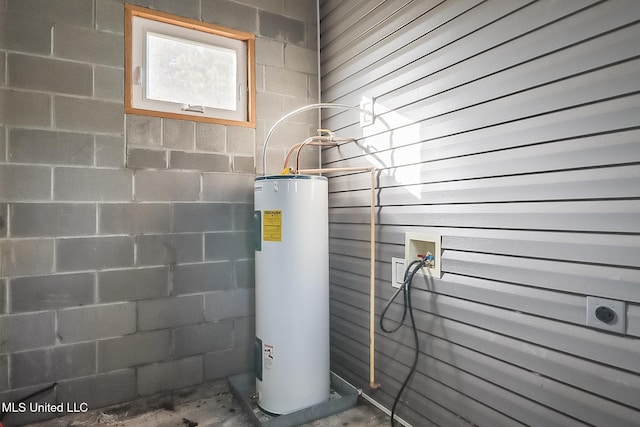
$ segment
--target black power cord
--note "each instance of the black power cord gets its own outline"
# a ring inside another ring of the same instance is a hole
[[[36,391],[32,393],[13,402],[13,405],[19,404],[28,400],[29,400],[34,397],[55,388],[57,386],[57,382],[54,382],[54,383]],[[0,427],[2,426],[1,422],[6,414],[7,413],[1,412],[0,413]]]
[[[396,291],[386,304],[381,314],[379,325],[382,331],[386,333],[393,333],[400,329],[404,322],[408,310],[411,322],[414,339],[415,347],[414,359],[409,372],[395,398],[391,412],[391,426],[395,427],[395,413],[397,405],[403,392],[416,369],[419,357],[419,340],[414,318],[411,300],[411,284],[416,273],[424,266],[425,260],[420,259],[412,262],[406,267],[403,278],[403,284]],[[384,319],[387,311],[401,291],[404,297],[402,318],[397,327],[390,329],[384,328]]]

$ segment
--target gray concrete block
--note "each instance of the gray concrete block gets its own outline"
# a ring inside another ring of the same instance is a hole
[[[15,51],[26,52],[44,55],[49,55],[51,52],[51,21],[35,19],[27,14],[23,15],[10,13],[2,13],[0,16],[0,26],[3,30],[0,34],[0,48]]]
[[[286,152],[288,151],[293,141],[298,142],[302,142],[311,135],[315,135],[317,127],[308,123],[317,123],[317,115],[313,114],[315,111],[308,111],[295,116],[287,126],[280,127],[277,131],[278,137],[271,140],[268,151],[275,150],[280,150],[279,158],[274,162],[269,158],[268,166],[276,166],[278,174],[282,168]],[[298,98],[284,97],[287,101],[292,99],[296,100],[295,105],[288,106],[283,103],[286,112],[290,111],[301,106]],[[258,150],[257,154],[262,161],[262,150]],[[313,148],[307,148],[307,150],[318,150]]]
[[[21,412],[5,413],[2,421],[5,426],[21,426],[51,418],[52,414],[45,412],[36,412],[27,411],[20,413]],[[4,393],[0,393],[0,401],[5,402],[15,401],[43,389],[43,385],[38,385],[19,389],[15,389]],[[50,390],[38,395],[38,403],[48,403],[52,405],[57,404],[55,390]]]
[[[48,131],[16,128],[9,131],[9,143],[8,158],[10,162],[29,163],[85,165],[92,165],[94,157],[94,136],[88,134]]]
[[[55,316],[54,312],[49,311],[47,312],[41,312],[24,314],[0,316],[0,354],[1,354],[55,345]]]
[[[136,265],[140,266],[151,265],[174,265],[178,263],[193,262],[199,262],[203,260],[202,238],[202,234],[197,233],[183,234],[141,235],[136,237]]]
[[[81,201],[85,200],[90,201],[130,201],[132,198],[132,178],[133,174],[131,170],[115,169],[73,168],[57,167],[54,171],[54,198],[58,200]]]
[[[16,90],[0,89],[0,123],[10,126],[39,127],[50,127],[52,106],[50,95],[41,93],[20,91]]]
[[[241,231],[254,231],[254,205],[246,203],[237,203],[233,205],[232,215],[233,217],[233,229]]]
[[[258,12],[259,18],[259,34],[266,37],[287,43],[304,44],[306,35],[304,22],[277,14],[276,14],[261,10]]]
[[[243,4],[257,8],[257,9],[266,10],[276,13],[282,13],[283,9],[283,4],[282,0],[239,0],[238,2]]]
[[[233,156],[233,164],[232,171],[238,173],[248,173],[255,174],[256,169],[255,165],[255,161],[254,157],[240,156]]]
[[[14,165],[0,164],[0,200],[14,201],[27,200],[51,200],[51,171],[50,167],[25,165]]]
[[[174,148],[190,150],[194,149],[195,139],[195,122],[182,120],[164,119],[163,122],[163,143],[166,148]]]
[[[233,319],[234,327],[234,346],[237,347],[254,344],[255,340],[255,317],[244,317],[242,318],[237,318]]]
[[[129,114],[126,117],[126,130],[127,146],[144,146],[161,147],[162,143],[162,118]]]
[[[66,343],[95,340],[102,338],[115,337],[130,334],[136,332],[136,304],[132,302],[96,305],[61,310],[57,312],[57,336],[61,342]]]
[[[196,172],[170,171],[160,171],[138,170],[135,176],[135,200],[140,201],[194,201],[199,199],[200,195],[200,173]]]
[[[56,270],[60,272],[64,271],[87,270],[96,270],[108,268],[128,267],[133,266],[134,256],[133,251],[134,249],[133,238],[129,236],[119,236],[117,237],[103,237],[58,239],[56,242]]]
[[[53,272],[54,246],[54,239],[21,239],[17,240],[7,239],[0,239],[0,276],[11,276],[34,275]]]
[[[211,381],[226,378],[233,375],[253,370],[254,366],[254,348],[251,344],[247,346],[237,347],[228,349],[205,354],[204,359],[204,369],[205,381]]]
[[[8,83],[10,87],[69,94],[91,96],[93,92],[93,70],[91,65],[61,60],[18,54],[9,54],[7,58],[8,76]]]
[[[44,3],[38,0],[21,0],[9,2],[7,8],[9,12],[27,16],[48,22],[60,23],[64,23],[82,27],[93,27],[93,5],[83,0],[50,0]]]
[[[7,223],[8,219],[8,204],[6,203],[0,203],[0,237],[6,237],[9,224]]]
[[[317,53],[314,49],[310,49],[297,46],[291,44],[287,44],[284,49],[285,67],[290,70],[297,71],[313,75],[317,74]]]
[[[98,273],[98,293],[100,302],[130,301],[165,297],[169,295],[168,275],[169,267],[160,267],[158,268],[147,268],[104,271]]]
[[[124,59],[124,44],[122,35],[109,32],[105,32],[65,25],[55,25],[54,32],[54,55],[58,57],[96,64],[118,67],[123,67]],[[65,11],[69,8],[64,8]]]
[[[175,267],[173,278],[173,293],[177,295],[195,293],[206,292],[215,290],[230,289],[233,287],[232,278],[232,267],[231,263],[227,261],[219,262],[195,264],[179,265]]]
[[[50,383],[60,380],[84,376],[96,373],[96,343],[79,343],[81,344],[65,345],[23,352],[13,353],[11,357],[10,371],[12,388],[17,388],[39,384]]]
[[[315,24],[306,23],[305,28],[306,34],[304,47],[316,50],[317,48],[317,42],[318,38],[317,29],[317,25]]]
[[[284,150],[278,149],[268,149],[266,154],[267,156],[267,174],[278,174],[283,168],[283,164],[285,157]],[[256,161],[256,174],[263,174],[263,169],[262,152],[259,152]]]
[[[231,347],[233,340],[233,325],[231,321],[223,321],[219,322],[194,325],[178,328],[173,331],[174,346],[173,344],[173,355],[177,357],[181,357],[221,350]]]
[[[135,4],[145,7],[189,18],[200,20],[200,0],[181,0],[179,3],[174,0],[136,0]]]
[[[6,279],[0,279],[0,315],[3,314],[7,313],[7,292],[8,280]]]
[[[317,134],[317,128],[320,126],[312,126],[309,124],[317,123],[318,119],[317,112],[316,110],[308,110],[304,112],[296,115],[296,121],[305,134],[303,138],[299,139],[299,141],[304,141],[308,136]],[[309,99],[306,97],[303,98],[290,96],[284,96],[283,101],[284,111],[289,112],[309,104]],[[280,143],[284,143],[285,148],[288,150],[290,142],[281,137],[278,142]],[[310,147],[306,147],[303,152],[307,151],[311,152],[315,151],[317,154],[318,148]],[[277,147],[280,144],[273,144]]]
[[[198,122],[196,125],[196,148],[201,151],[220,152],[226,152],[226,133],[227,127],[219,124]]]
[[[150,168],[165,169],[167,166],[166,156],[167,152],[164,150],[140,149],[133,149],[129,148],[127,152],[127,167],[132,168]]]
[[[137,369],[137,390],[139,395],[150,395],[164,391],[175,390],[193,385],[200,384],[203,380],[203,361],[202,356],[194,356],[173,361],[143,366]]]
[[[121,34],[124,32],[124,18],[123,20],[124,13],[123,2],[116,0],[96,0],[96,29],[103,31],[109,31]]]
[[[231,259],[233,260],[254,258],[255,253],[253,239],[253,233],[246,231],[241,231],[237,232],[227,232],[205,233],[205,260],[216,260]]]
[[[231,202],[253,203],[254,184],[255,174],[227,173],[203,173],[203,190],[202,199],[208,201]]]
[[[96,166],[108,167],[123,168],[125,164],[125,147],[124,138],[119,136],[99,135],[95,135],[95,162]]]
[[[242,154],[250,156],[253,156],[255,152],[256,138],[256,133],[254,128],[241,127],[237,126],[229,126],[227,130],[227,151],[236,154]]]
[[[10,279],[9,285],[10,293],[10,306],[13,313],[36,311],[51,310],[92,304],[95,300],[95,275],[91,273],[72,274],[37,276],[30,276]]]
[[[6,155],[6,147],[7,145],[5,128],[4,126],[0,126],[0,162],[5,162],[6,158],[5,153]],[[1,53],[0,55],[0,61],[4,60],[3,59]],[[4,77],[3,76],[1,70],[0,72],[0,78]],[[0,70],[4,69],[3,68],[1,64],[0,66]],[[0,81],[4,81],[5,80],[0,80]]]
[[[312,3],[308,1],[290,0],[284,0],[283,9],[284,15],[291,17],[295,19],[300,20],[308,24],[315,24],[317,18],[316,13],[316,9]]]
[[[209,153],[184,152],[180,151],[171,151],[170,154],[169,167],[173,169],[177,169],[198,170],[211,172],[215,171],[220,172],[230,172],[230,160],[229,156],[225,154]]]
[[[261,64],[256,64],[255,73],[256,71],[256,91],[259,92],[263,92],[266,90],[265,87],[265,66]]]
[[[284,69],[284,43],[282,42],[262,37],[256,37],[256,64],[265,65]]]
[[[256,98],[256,112],[257,116],[264,120],[268,120],[275,121],[282,117],[285,114],[283,100],[283,95],[265,92],[257,93]]]
[[[223,0],[210,0],[202,3],[202,18],[204,21],[234,29],[249,32],[254,34],[258,32],[257,19],[257,11],[255,8]]]
[[[101,99],[121,101],[124,97],[124,87],[123,83],[124,79],[123,69],[117,68],[95,66],[94,79],[94,96]],[[122,21],[122,14],[119,19]],[[123,8],[121,4],[119,8]]]
[[[137,397],[136,390],[136,373],[134,369],[123,370],[69,380],[59,382],[56,389],[58,401],[63,402],[76,403],[85,402],[92,409],[132,401]]]
[[[317,75],[309,75],[308,82],[308,88],[309,86],[308,92],[310,101],[316,103],[314,102],[319,102],[319,94],[318,96],[319,83]]]
[[[169,329],[151,332],[138,333],[121,337],[103,340],[98,341],[98,372],[107,372],[166,360],[171,358],[172,345],[171,332]]]
[[[309,96],[308,87],[308,74],[284,69],[266,66],[265,69],[265,88],[268,92],[272,92],[296,97],[305,98]]]
[[[201,323],[203,319],[203,295],[189,295],[185,296],[152,300],[138,301],[138,329],[142,331],[169,328]]]
[[[209,322],[232,318],[244,317],[254,315],[255,311],[255,294],[254,289],[234,289],[229,290],[209,292],[205,294],[205,320]]]
[[[84,203],[80,204],[72,203],[15,203],[10,205],[11,217],[11,237],[51,237],[70,236],[93,235],[96,229],[96,213],[94,204]]]
[[[0,355],[0,392],[5,392],[3,391],[9,390],[9,380],[8,382],[9,374],[9,368],[8,355],[6,354],[4,355]]]
[[[90,99],[74,98],[62,96],[55,96],[54,105],[54,116],[57,127],[62,130],[70,130],[84,132],[122,134],[124,129],[124,111],[122,102],[114,102]]]
[[[172,231],[177,232],[194,232],[213,231],[230,230],[232,226],[232,213],[230,204],[222,203],[177,203],[173,204],[172,227]]]
[[[100,233],[105,234],[128,234],[161,233],[170,231],[171,213],[171,206],[167,203],[147,203],[143,204],[131,203],[108,203],[99,205],[100,227]]]
[[[234,282],[236,288],[255,288],[255,260],[239,260],[234,262]]]

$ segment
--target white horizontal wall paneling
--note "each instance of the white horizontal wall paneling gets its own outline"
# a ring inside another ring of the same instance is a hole
[[[322,101],[358,106],[362,97],[374,98],[375,124],[360,128],[358,115],[348,110],[323,110],[323,126],[355,141],[322,151],[325,167],[375,166],[377,170],[376,315],[393,292],[390,283],[392,257],[404,257],[404,234],[412,230],[442,234],[442,278],[416,279],[413,300],[421,345],[418,369],[399,407],[399,415],[416,425],[501,425],[634,426],[640,417],[640,122],[640,2],[629,0],[567,2],[478,0],[420,1],[320,1]],[[413,339],[408,325],[390,337],[377,330],[376,375],[383,388],[368,390],[369,175],[362,173],[330,173],[330,253],[332,369],[390,408],[412,359]],[[586,327],[588,295],[625,301],[627,328],[622,335]],[[402,307],[394,303],[389,316],[399,318]]]
[[[638,391],[640,387],[640,381],[636,375],[618,371],[614,368],[585,359],[578,359],[563,352],[550,349],[533,342],[524,343],[507,335],[485,328],[486,324],[475,325],[437,316],[437,312],[421,314],[422,323],[430,335],[446,340],[506,362],[523,368],[594,393],[609,397],[627,405],[637,406],[639,402]],[[348,301],[354,301],[358,299],[348,295],[348,289],[334,293],[335,315],[366,328],[366,313],[355,310],[341,301],[337,301],[338,297]],[[347,329],[343,326],[337,330],[344,334]],[[424,345],[429,346],[428,340]]]
[[[476,31],[465,22],[465,30],[473,40],[462,38],[446,39],[429,50],[429,45],[440,40],[432,34],[423,34],[424,40],[419,40],[403,49],[396,46],[388,51],[385,61],[394,61],[388,66],[378,63],[345,72],[349,87],[360,81],[368,82],[366,86],[351,89],[352,98],[346,98],[343,89],[338,97],[332,96],[330,88],[323,77],[323,96],[325,100],[345,102],[359,102],[359,97],[364,94],[381,100],[405,92],[414,92],[412,96],[432,96],[444,91],[473,83],[496,74],[534,62],[533,67],[542,66],[549,58],[561,62],[547,70],[540,77],[549,76],[550,80],[586,69],[595,59],[597,66],[632,57],[629,52],[637,51],[637,44],[626,38],[629,33],[625,27],[635,21],[634,15],[625,12],[639,6],[632,1],[624,6],[607,3],[599,3],[581,13],[574,12],[595,2],[566,2],[561,5],[565,10],[550,8],[546,2],[535,2],[518,13],[510,13],[506,9],[505,18],[489,25],[479,25],[480,29]],[[490,23],[501,10],[486,1],[473,11],[477,14],[483,12],[483,24]],[[602,48],[596,56],[587,54],[604,45],[611,44],[613,39],[616,47],[615,54]],[[448,32],[448,26],[440,26],[437,31],[443,32],[450,38],[457,36]],[[497,2],[499,7],[513,7],[516,2]],[[446,2],[441,7],[448,5],[455,7],[469,2]],[[433,26],[427,24],[418,27],[418,34]],[[396,58],[406,51],[413,52],[412,56]],[[369,73],[359,78],[355,71]],[[527,18],[527,23],[521,23],[523,13]],[[604,14],[610,19],[601,19]]]
[[[636,95],[624,97],[534,116],[499,124],[481,123],[476,127],[472,126],[474,110],[467,111],[467,115],[461,113],[457,117],[439,117],[404,126],[403,138],[398,141],[389,137],[398,131],[380,133],[354,143],[344,144],[335,149],[328,149],[323,152],[326,163],[336,166],[349,164],[368,163],[380,168],[393,168],[394,164],[389,165],[389,159],[400,159],[407,164],[413,155],[413,160],[422,159],[424,163],[433,159],[443,159],[475,153],[517,148],[523,146],[598,136],[598,142],[603,134],[616,133],[608,138],[617,140],[629,137],[632,144],[637,141],[635,132],[628,136],[622,131],[637,131],[637,118],[640,113],[640,97]],[[464,127],[458,132],[451,134],[448,126],[458,124]],[[348,129],[341,132],[348,135]],[[368,154],[363,156],[363,150]]]

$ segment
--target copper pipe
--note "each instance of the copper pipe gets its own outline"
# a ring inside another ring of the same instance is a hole
[[[301,150],[303,145],[320,146],[325,146],[332,147],[337,146],[337,142],[323,141],[316,141],[317,138],[327,138],[325,137],[314,136],[307,139],[301,143],[297,143],[292,146],[289,150],[286,156],[284,163],[283,169],[286,169],[288,167],[290,158],[293,153],[297,148]],[[296,166],[296,171],[298,168]]]
[[[267,149],[270,139],[277,128],[285,121],[289,118],[297,114],[313,109],[331,108],[350,109],[358,111],[365,114],[372,114],[372,112],[361,108],[344,104],[332,103],[318,103],[304,106],[293,111],[280,118],[269,130],[265,139],[263,147],[263,167],[262,176],[266,175],[267,163]]]
[[[352,138],[337,138],[333,136],[328,137],[320,137],[323,138],[330,138],[328,143],[320,145],[329,146],[337,146],[339,142],[351,142],[355,140]],[[296,170],[300,170],[300,157],[302,149],[309,143],[305,140],[299,147],[297,152],[296,163]],[[317,138],[319,137],[314,137]]]

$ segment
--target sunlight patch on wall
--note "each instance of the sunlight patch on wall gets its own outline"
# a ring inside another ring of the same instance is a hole
[[[364,139],[362,145],[367,154],[363,157],[371,164],[380,170],[381,174],[391,177],[397,185],[403,186],[407,185],[406,190],[416,198],[421,199],[420,185],[413,185],[420,182],[421,144],[403,145],[410,141],[420,141],[420,125],[399,113],[391,110],[378,102],[374,102],[375,120],[373,124],[362,129]]]

